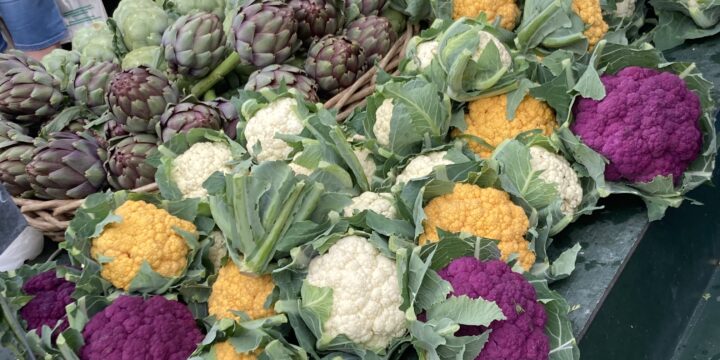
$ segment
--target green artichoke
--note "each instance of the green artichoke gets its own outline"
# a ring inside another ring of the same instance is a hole
[[[105,149],[101,147],[97,140],[85,134],[81,135],[67,132],[53,133],[48,142],[41,144],[34,152],[32,160],[28,163],[26,170],[29,176],[31,185],[37,197],[43,199],[81,199],[101,190],[106,186],[106,173],[102,165],[107,158]]]
[[[180,95],[176,87],[161,73],[157,70],[141,66],[119,72],[112,79],[107,94],[107,102],[110,112],[115,116],[116,120],[126,131],[133,133],[154,132],[156,125],[168,104],[177,103]]]
[[[159,127],[160,140],[164,143],[170,140],[172,136],[178,133],[184,133],[194,128],[206,128],[220,131],[223,127],[223,117],[217,108],[211,104],[203,103],[193,104],[195,103],[180,103],[169,107],[162,116],[160,120]]]
[[[213,100],[206,103],[218,109],[222,118],[223,122],[223,130],[226,135],[232,139],[235,140],[237,136],[237,126],[239,122],[240,118],[239,113],[236,106],[230,101],[224,98],[217,98]]]
[[[270,65],[251,74],[249,79],[245,86],[245,90],[258,91],[265,88],[276,89],[280,88],[283,82],[288,88],[297,90],[301,94],[309,101],[314,102],[318,102],[317,90],[318,86],[315,80],[309,78],[304,70],[288,65]]]
[[[60,81],[48,73],[40,63],[30,59],[20,52],[14,52],[10,54],[0,54],[0,68],[3,72],[0,76],[0,111],[12,117],[17,121],[32,122],[44,119],[54,114],[62,104],[64,97],[60,89]]]
[[[307,47],[314,41],[327,35],[331,35],[336,33],[342,28],[343,18],[341,11],[332,0],[292,0],[288,3],[294,10],[295,17],[298,23],[298,37]]]
[[[158,146],[158,139],[154,135],[146,134],[139,134],[121,138],[110,147],[106,169],[110,185],[116,190],[131,190],[154,182],[156,169],[147,163],[146,159],[154,153]]]
[[[164,58],[163,49],[161,46],[145,46],[132,50],[123,57],[121,65],[123,70],[125,70],[136,67],[144,66],[157,69],[163,71],[167,69],[167,63]]]
[[[32,189],[30,183],[29,177],[26,171],[26,166],[32,158],[34,147],[30,141],[12,141],[4,142],[0,141],[0,181],[12,196],[21,197],[28,197],[32,195]]]
[[[282,1],[272,0],[251,0],[240,8],[233,18],[231,28],[228,34],[228,42],[236,51],[244,62],[259,68],[273,64],[281,63],[291,57],[300,44],[297,34],[298,25],[292,9]]]
[[[363,16],[376,15],[382,10],[385,5],[385,0],[344,0],[345,6],[345,11],[348,17],[348,20],[353,20],[359,16]]]
[[[174,10],[181,15],[187,15],[197,10],[214,14],[218,16],[222,22],[223,17],[224,18],[226,2],[225,0],[172,0],[175,6]]]
[[[309,76],[315,79],[318,83],[320,89],[330,94],[335,94],[352,85],[366,70],[366,59],[362,47],[357,43],[352,41],[344,36],[327,36],[313,44],[309,50],[305,65],[305,70]]]
[[[85,64],[98,61],[117,61],[113,40],[114,40],[114,35],[105,22],[100,21],[96,21],[87,26],[83,27],[79,29],[74,33],[72,41],[72,49],[80,54],[82,64]]]
[[[375,62],[381,60],[387,53],[397,39],[397,35],[388,19],[380,16],[370,15],[372,16],[361,17],[349,24],[345,31],[347,38],[358,43],[363,49],[366,57],[366,61],[369,66],[373,66]]]
[[[79,52],[73,51],[69,51],[62,49],[54,49],[53,51],[43,57],[41,62],[48,72],[49,73],[59,79],[61,84],[61,89],[66,90],[73,70],[77,68],[80,64],[81,57]]]
[[[74,75],[73,80],[68,88],[68,92],[74,100],[76,104],[86,106],[97,115],[102,114],[107,108],[105,99],[110,80],[121,70],[120,66],[116,63],[104,61],[90,64],[80,67]]]
[[[113,18],[116,22],[121,33],[125,44],[130,51],[145,46],[160,45],[163,33],[170,24],[171,20],[168,15],[163,9],[162,6],[151,0],[126,0],[120,2],[113,14]]]
[[[199,12],[182,16],[163,33],[162,44],[169,69],[173,73],[195,78],[203,77],[208,74],[223,60],[226,50],[226,41],[220,18],[215,14],[204,12]]]
[[[27,133],[26,129],[15,123],[10,121],[4,120],[0,115],[0,147],[4,142],[14,141],[16,136],[20,135],[24,135]]]

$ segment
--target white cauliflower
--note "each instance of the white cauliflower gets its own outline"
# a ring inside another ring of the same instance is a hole
[[[391,123],[394,106],[391,99],[385,99],[381,105],[377,109],[375,115],[376,120],[373,126],[373,133],[374,133],[379,145],[383,147],[388,147],[390,144]]]
[[[538,146],[533,146],[529,149],[531,157],[530,161],[531,167],[534,171],[543,170],[539,177],[546,182],[555,185],[556,190],[559,192],[563,202],[561,206],[561,210],[564,214],[569,215],[573,214],[582,201],[583,193],[582,187],[577,175],[567,160],[563,157]]]
[[[372,179],[376,170],[376,164],[371,156],[371,152],[364,148],[359,149],[355,149],[353,150],[361,165],[366,177],[368,182],[372,182]]]
[[[344,208],[344,215],[348,217],[352,216],[356,210],[360,212],[367,210],[373,211],[388,218],[392,219],[396,217],[396,210],[393,199],[392,194],[388,193],[376,193],[367,191],[358,196],[351,199],[353,202]]]
[[[386,348],[394,338],[404,335],[406,328],[404,314],[399,308],[402,302],[395,263],[384,256],[363,237],[351,235],[341,239],[329,249],[327,253],[312,260],[309,266],[307,278],[308,283],[316,287],[331,288],[333,292],[333,302],[330,316],[323,325],[323,332],[331,338],[343,334],[356,343],[375,351]]]
[[[296,135],[301,133],[303,129],[303,123],[296,111],[297,104],[295,99],[289,98],[282,98],[271,103],[256,112],[248,121],[244,132],[247,143],[247,150],[260,162],[265,161],[284,160],[292,152],[292,148],[283,140],[274,138],[276,134],[285,134]],[[261,147],[261,153],[255,154],[254,146],[259,143]]]
[[[296,163],[294,162],[301,156],[302,152],[298,152],[293,158],[293,161],[288,165],[293,172],[297,175],[304,175],[309,176],[313,171],[313,169],[310,169]]]
[[[620,1],[617,1],[616,4],[615,16],[618,17],[624,18],[632,16],[635,11],[636,4],[636,0],[624,0]]]
[[[416,49],[416,53],[415,62],[420,70],[423,70],[431,65],[432,60],[436,54],[438,49],[439,45],[438,41],[426,41],[417,45]]]
[[[436,166],[447,165],[453,164],[453,162],[444,158],[447,154],[447,151],[439,151],[437,152],[433,152],[418,156],[414,158],[409,162],[400,175],[397,176],[396,180],[396,184],[407,183],[414,179],[420,178],[429,175]]]
[[[479,40],[478,49],[472,57],[474,61],[478,60],[486,46],[492,41],[497,48],[499,52],[502,65],[508,67],[512,65],[512,57],[503,43],[493,35],[491,33],[483,31],[479,31]]]
[[[229,146],[223,143],[205,142],[200,142],[191,146],[190,148],[173,160],[171,173],[171,177],[185,198],[200,198],[208,195],[207,190],[203,187],[203,183],[215,172],[220,171],[227,173],[232,171],[232,166],[227,164],[233,159]]]
[[[209,235],[212,239],[213,243],[208,250],[208,257],[216,270],[221,268],[222,260],[227,254],[226,242],[223,234],[219,231],[214,231]]]

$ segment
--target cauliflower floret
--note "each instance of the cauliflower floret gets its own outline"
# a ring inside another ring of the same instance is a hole
[[[632,16],[635,11],[636,4],[636,0],[624,0],[620,1],[617,1],[616,4],[615,16],[618,17],[624,18]]]
[[[391,99],[385,99],[381,105],[377,109],[375,114],[376,120],[373,126],[373,131],[379,145],[383,147],[388,147],[390,144],[391,123],[394,106]]]
[[[392,194],[388,193],[377,193],[367,191],[369,192],[364,192],[359,196],[352,198],[352,203],[344,208],[344,215],[348,217],[353,215],[355,211],[361,212],[366,210],[370,210],[391,219],[396,217],[396,209],[394,205]]]
[[[439,45],[438,41],[426,41],[417,45],[416,50],[416,55],[415,62],[420,70],[425,69],[431,65],[432,60],[436,54],[438,49]]]
[[[307,280],[313,286],[333,289],[333,302],[330,316],[323,325],[323,332],[331,338],[343,334],[356,343],[376,351],[383,349],[395,338],[403,335],[407,331],[403,312],[399,308],[402,302],[395,263],[391,260],[385,257],[364,238],[352,235],[341,239],[329,249],[327,253],[312,260],[309,266]]]
[[[396,184],[407,183],[414,179],[420,178],[429,175],[433,170],[437,166],[454,164],[452,161],[445,159],[448,151],[440,151],[436,152],[433,152],[417,156],[410,161],[404,169],[401,174],[396,177]]]
[[[361,149],[355,149],[353,150],[361,165],[366,177],[369,183],[371,182],[373,177],[376,170],[376,165],[373,159],[369,150],[363,148]]]
[[[500,24],[504,29],[513,30],[518,22],[521,12],[515,0],[453,0],[453,19],[458,19],[462,17],[474,18],[478,17],[481,13],[485,13],[490,22],[494,22],[497,16],[501,17]]]
[[[592,49],[606,34],[609,28],[603,17],[600,2],[600,0],[572,0],[572,11],[580,17],[585,25],[586,30],[583,33],[588,40],[590,49]]]
[[[240,271],[235,262],[229,261],[220,270],[217,278],[213,284],[211,289],[211,293],[208,299],[208,313],[219,319],[224,318],[239,320],[239,316],[235,315],[232,311],[242,311],[252,319],[257,319],[274,315],[275,313],[271,306],[269,309],[264,306],[268,297],[274,289],[274,284],[271,275],[254,276],[248,275]]]
[[[203,183],[214,173],[218,171],[225,173],[232,171],[232,167],[226,164],[232,160],[232,155],[229,146],[223,143],[205,142],[200,142],[193,145],[186,151],[173,160],[173,164],[171,172],[172,179],[185,198],[202,198],[208,195],[207,190],[203,187]]]
[[[210,235],[212,239],[213,243],[208,250],[208,257],[212,263],[215,269],[220,269],[222,260],[227,254],[226,242],[223,234],[219,231],[213,231]]]
[[[563,201],[561,207],[561,211],[567,215],[572,215],[580,204],[582,200],[583,192],[580,182],[576,173],[572,168],[569,162],[563,157],[538,146],[532,146],[529,150],[531,157],[530,162],[531,166],[534,171],[542,171],[539,177],[546,182],[552,184],[559,193]]]
[[[244,132],[247,143],[247,150],[260,162],[265,161],[284,160],[292,152],[292,148],[283,140],[275,138],[276,134],[282,134],[297,135],[301,133],[303,129],[303,122],[297,114],[296,110],[297,104],[295,99],[289,98],[282,98],[271,103],[262,109],[258,110],[248,121]],[[254,148],[259,143],[261,147],[261,152],[256,154]]]

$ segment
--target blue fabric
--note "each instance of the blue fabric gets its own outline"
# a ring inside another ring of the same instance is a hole
[[[27,222],[12,199],[10,195],[2,184],[0,184],[0,254],[6,250],[15,239],[27,226]]]
[[[43,49],[59,42],[67,35],[67,29],[64,23],[58,7],[54,0],[0,0],[0,16],[5,24],[12,38],[15,48],[19,50],[30,51]],[[0,39],[0,51],[4,51],[7,46],[6,41]]]

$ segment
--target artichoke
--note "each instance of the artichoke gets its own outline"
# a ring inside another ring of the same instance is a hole
[[[4,113],[19,121],[34,121],[41,120],[54,114],[62,104],[64,97],[60,89],[60,81],[48,73],[40,63],[19,52],[14,52],[10,54],[0,54],[0,70],[4,72],[0,76],[0,112]]]
[[[32,160],[28,163],[26,170],[29,176],[31,185],[37,197],[43,199],[81,199],[103,189],[106,184],[106,173],[102,165],[106,159],[106,152],[95,139],[84,134],[80,135],[67,132],[53,133],[48,142],[41,144],[34,152]]]
[[[219,17],[221,21],[224,18],[226,2],[225,0],[172,0],[175,6],[174,10],[181,15],[187,15],[197,10],[214,14]]]
[[[315,80],[309,78],[304,70],[288,65],[270,65],[251,74],[249,79],[245,86],[245,90],[258,91],[265,88],[276,89],[280,88],[282,82],[289,88],[294,89],[304,96],[306,100],[313,102],[318,102],[317,91],[318,86]]]
[[[115,63],[105,61],[90,64],[80,67],[76,72],[73,80],[68,88],[68,92],[78,105],[85,105],[97,115],[102,114],[106,109],[106,94],[110,81],[121,69],[119,65]]]
[[[5,120],[0,117],[0,147],[6,142],[15,140],[16,136],[21,135],[25,135],[27,130],[15,123]]]
[[[121,33],[125,44],[130,51],[145,46],[160,45],[163,32],[164,32],[171,22],[167,13],[163,10],[162,6],[151,0],[126,0],[120,2],[113,14],[113,17],[116,22]]]
[[[312,45],[309,51],[305,64],[305,70],[309,76],[315,79],[318,83],[320,89],[330,94],[335,94],[352,85],[366,71],[366,61],[363,49],[360,45],[343,36],[327,36]]]
[[[163,49],[161,46],[145,46],[147,47],[142,47],[132,50],[123,57],[121,65],[123,70],[125,70],[136,67],[144,66],[157,69],[163,71],[167,69],[167,63],[164,58]]]
[[[361,17],[349,24],[345,31],[347,38],[358,43],[363,48],[366,58],[366,63],[370,66],[384,57],[397,39],[397,33],[393,30],[392,25],[387,18],[379,16],[371,15],[372,16]]]
[[[130,134],[119,124],[117,122],[113,117],[105,123],[103,129],[105,138],[108,140],[115,138],[125,136]]]
[[[141,66],[117,73],[111,80],[107,93],[107,102],[110,112],[115,116],[116,120],[127,132],[134,133],[153,132],[157,123],[164,112],[168,104],[177,103],[180,95],[174,84],[170,83],[166,77],[157,70]]]
[[[0,141],[0,181],[12,196],[19,197],[29,197],[32,193],[29,177],[26,171],[26,166],[32,158],[34,147],[30,141],[18,141],[4,142]]]
[[[333,3],[323,0],[292,0],[288,3],[294,11],[295,17],[298,23],[298,37],[304,44],[309,46],[312,42],[327,35],[331,35],[337,33],[342,27],[343,18],[340,10]]]
[[[44,57],[41,62],[45,68],[47,72],[59,79],[61,84],[61,89],[65,90],[68,86],[72,71],[78,66],[79,66],[81,57],[79,53],[75,51],[69,51],[62,49],[55,49]]]
[[[377,15],[383,8],[385,4],[385,0],[344,0],[346,13],[350,17],[349,20],[355,19],[358,15],[370,16],[368,15]]]
[[[288,5],[281,1],[271,0],[252,0],[241,7],[234,16],[228,36],[228,42],[236,51],[244,62],[259,68],[273,64],[281,63],[291,57],[300,44],[297,35],[298,24],[293,11]]]
[[[117,190],[131,190],[154,182],[155,174],[156,169],[147,163],[146,159],[156,151],[158,140],[154,135],[146,134],[141,134],[124,137],[110,147],[106,169],[110,185]]]
[[[161,141],[166,142],[177,133],[184,133],[194,128],[206,128],[216,130],[221,130],[223,126],[222,116],[217,108],[209,104],[180,103],[176,105],[169,107],[161,117],[159,125],[159,132]]]
[[[98,61],[117,61],[113,42],[114,35],[105,22],[100,21],[96,21],[87,26],[83,27],[79,29],[74,33],[72,41],[72,49],[80,54],[81,59],[81,63],[85,64]]]
[[[193,78],[200,78],[208,74],[223,60],[226,49],[226,41],[220,18],[215,14],[203,12],[200,12],[182,16],[166,30],[162,38],[162,44],[166,61],[171,72]]]
[[[210,106],[217,108],[221,115],[223,120],[223,130],[226,135],[232,139],[235,140],[237,136],[237,126],[239,122],[240,117],[237,109],[235,105],[230,101],[224,98],[217,98],[217,99],[207,102]]]

